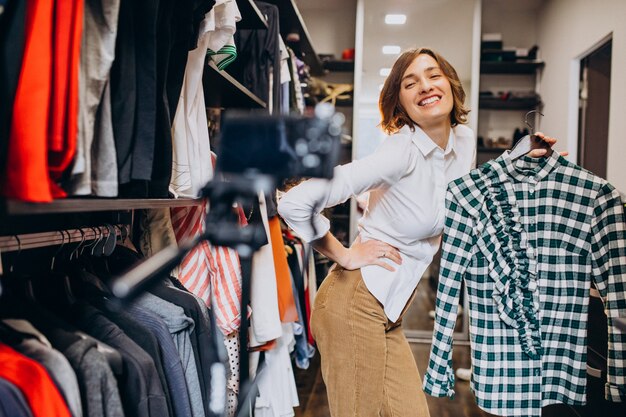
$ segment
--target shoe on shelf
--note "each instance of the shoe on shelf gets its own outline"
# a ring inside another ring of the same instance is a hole
[[[455,374],[458,380],[466,381],[470,381],[471,377],[471,368],[457,368],[455,372]]]

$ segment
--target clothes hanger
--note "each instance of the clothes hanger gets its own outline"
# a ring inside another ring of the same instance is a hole
[[[541,148],[546,149],[550,148],[548,144],[540,138],[532,133],[521,138],[515,146],[511,150],[508,156],[510,160],[514,161],[520,157],[527,154],[532,150]],[[524,122],[529,128],[530,133],[535,131],[534,127],[528,121],[528,116],[533,113],[537,113],[544,117],[542,113],[537,110],[532,110],[527,112],[525,116]]]

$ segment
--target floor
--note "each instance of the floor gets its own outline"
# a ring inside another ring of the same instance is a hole
[[[324,385],[319,368],[319,355],[315,355],[308,370],[302,370],[296,369],[295,373],[301,405],[296,409],[296,417],[330,417]],[[470,391],[468,382],[458,381],[455,387],[456,394],[454,401],[447,398],[435,398],[427,396],[431,417],[487,417],[491,415],[480,410],[476,404],[473,395]],[[420,372],[422,376],[427,366],[430,345],[425,343],[412,343],[411,346]],[[469,346],[455,346],[453,361],[460,366],[469,366]]]

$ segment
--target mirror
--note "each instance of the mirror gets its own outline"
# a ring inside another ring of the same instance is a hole
[[[473,109],[473,99],[477,100],[473,72],[478,70],[478,63],[473,59],[475,47],[479,43],[480,29],[480,14],[479,1],[457,0],[424,0],[403,2],[401,9],[406,16],[406,23],[402,25],[384,25],[385,14],[394,12],[388,2],[373,0],[360,0],[357,6],[354,119],[354,134],[353,155],[354,159],[362,158],[372,152],[381,142],[385,136],[377,126],[380,120],[378,105],[379,92],[386,77],[380,71],[392,66],[399,53],[383,54],[384,45],[398,46],[401,51],[415,47],[428,46],[442,54],[456,69],[466,93],[466,105]],[[430,340],[432,335],[434,306],[439,263],[437,257],[420,282],[415,299],[404,317],[403,324],[408,337]],[[461,313],[456,330],[467,339],[466,318]],[[475,131],[475,112],[470,112],[470,127]],[[355,235],[357,230],[355,221],[350,232]],[[353,219],[359,218],[355,208]]]

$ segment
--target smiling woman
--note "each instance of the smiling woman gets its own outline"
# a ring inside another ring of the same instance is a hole
[[[465,94],[454,69],[445,59],[429,48],[406,51],[397,59],[381,92],[380,107],[383,129],[390,135],[373,154],[336,168],[332,181],[308,180],[289,190],[279,202],[278,211],[289,226],[316,249],[337,263],[320,287],[312,311],[311,328],[322,356],[322,374],[327,388],[331,414],[338,417],[359,416],[397,415],[429,416],[416,364],[401,325],[404,314],[415,296],[417,285],[438,249],[443,226],[446,184],[468,172],[473,164],[476,144],[473,132],[465,124],[467,111],[462,104]],[[359,223],[359,236],[350,248],[344,247],[330,231],[328,222],[320,213],[325,207],[332,207],[364,192],[369,192],[367,208]],[[354,372],[344,372],[347,366]]]
[[[417,124],[438,145],[445,150],[448,138],[446,126],[448,122],[453,127],[460,123],[467,123],[468,110],[464,105],[465,93],[454,67],[438,53],[428,48],[421,48],[407,51],[396,60],[393,73],[386,80],[380,95],[379,104],[382,115],[381,128],[388,134],[394,133],[405,125],[413,129]],[[400,109],[396,113],[393,109]],[[439,127],[445,127],[442,131]]]

